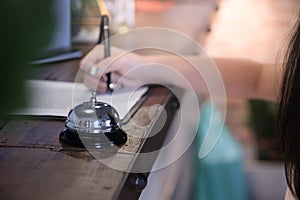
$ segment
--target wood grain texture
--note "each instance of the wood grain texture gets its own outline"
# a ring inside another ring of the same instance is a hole
[[[156,122],[159,116],[160,108],[158,104],[164,105],[168,100],[170,93],[164,88],[154,88],[150,96],[146,99],[130,121],[121,127],[128,133],[128,140],[126,144],[121,147],[109,148],[88,151],[85,149],[72,147],[59,142],[59,133],[64,127],[64,120],[28,119],[17,119],[3,120],[0,132],[0,199],[112,199],[120,199],[124,194],[130,198],[132,197],[137,198],[141,191],[136,189],[132,176],[129,172],[133,167],[137,168],[140,164],[136,159],[138,154],[141,150],[152,127]],[[107,166],[107,163],[113,164],[114,168],[124,169],[125,172],[119,171]],[[149,111],[150,106],[155,116],[149,117]],[[105,158],[105,163],[98,161]],[[148,163],[151,168],[152,161]]]

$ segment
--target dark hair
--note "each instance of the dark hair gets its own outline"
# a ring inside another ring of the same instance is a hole
[[[279,97],[280,103],[279,107],[278,126],[279,131],[282,141],[283,150],[285,157],[285,170],[287,183],[289,188],[294,196],[300,198],[300,22],[298,17],[296,26],[294,28],[293,33],[284,58],[284,63],[285,67],[282,79],[281,90]]]

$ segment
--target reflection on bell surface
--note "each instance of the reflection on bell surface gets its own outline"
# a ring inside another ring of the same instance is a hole
[[[100,102],[97,101],[95,92],[93,92],[91,98],[89,102],[85,102],[73,108],[69,113],[67,119],[65,123],[66,128],[60,133],[60,141],[76,147],[96,148],[107,147],[117,145],[121,145],[127,142],[127,135],[120,127],[120,121],[118,113],[115,108],[106,103]]]

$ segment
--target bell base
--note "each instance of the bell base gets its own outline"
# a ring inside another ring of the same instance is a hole
[[[127,141],[127,135],[122,129],[118,128],[117,129],[107,133],[102,134],[97,137],[97,134],[90,134],[90,137],[88,133],[82,134],[85,136],[80,137],[77,131],[68,129],[69,128],[66,128],[62,130],[63,131],[59,134],[59,138],[60,142],[68,144],[68,145],[83,148],[97,148],[113,146],[119,146],[125,144]]]
[[[59,137],[60,142],[68,144],[68,145],[77,147],[84,148],[84,146],[77,132],[75,131],[73,131],[67,128],[64,129],[60,132]]]

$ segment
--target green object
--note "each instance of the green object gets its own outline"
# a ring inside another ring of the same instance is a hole
[[[39,50],[46,46],[46,45],[50,39],[52,31],[54,27],[54,19],[52,16],[51,12],[53,0],[28,0],[24,1],[20,0],[3,0],[0,4],[0,19],[1,29],[0,33],[1,55],[0,80],[0,89],[1,93],[0,110],[1,114],[6,113],[25,106],[27,101],[25,88],[24,87],[24,80],[31,77],[30,67],[28,65],[36,56]]]
[[[249,108],[248,125],[252,130],[255,136],[257,147],[257,159],[265,161],[283,161],[284,155],[282,151],[281,140],[279,135],[277,132],[277,123],[278,105],[277,103],[261,100],[253,100],[248,101]]]
[[[206,157],[197,159],[196,168],[196,176],[194,192],[194,199],[205,200],[243,200],[247,199],[247,191],[245,181],[245,177],[243,165],[243,158],[240,145],[232,135],[229,129],[225,125],[217,142],[211,151]],[[197,150],[199,151],[206,134],[213,134],[208,132],[207,133],[209,123],[211,119],[212,107],[209,102],[204,102],[201,107],[201,116],[197,136]],[[213,131],[218,128],[214,128],[222,125],[222,121],[215,121],[211,122],[212,130]]]
[[[249,107],[249,124],[252,129],[258,134],[266,138],[272,138],[277,136],[277,130],[276,132],[277,126],[276,119],[278,107],[278,104],[269,102],[268,101],[258,100],[250,100],[248,101]]]

